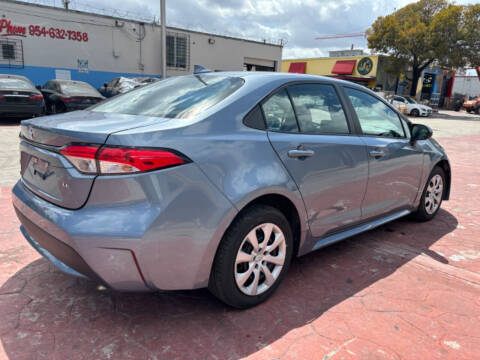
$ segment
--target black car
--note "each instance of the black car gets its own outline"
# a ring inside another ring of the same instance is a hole
[[[81,110],[93,105],[105,99],[98,91],[89,84],[81,81],[63,80],[50,80],[40,89],[45,99],[48,113],[60,113],[77,110]]]
[[[0,118],[8,117],[25,118],[38,116],[44,114],[45,110],[45,103],[42,94],[35,87],[30,80],[22,76],[12,75],[0,74]]]

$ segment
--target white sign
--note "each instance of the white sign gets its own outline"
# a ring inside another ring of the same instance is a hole
[[[62,70],[56,69],[55,72],[55,78],[58,80],[71,80],[71,72],[68,70]]]
[[[84,59],[77,59],[78,72],[87,74],[89,69],[88,68],[88,60]]]

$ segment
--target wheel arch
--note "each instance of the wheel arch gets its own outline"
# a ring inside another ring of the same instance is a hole
[[[433,168],[433,169],[438,166],[439,167],[443,170],[445,174],[446,188],[446,189],[443,196],[443,200],[449,200],[450,196],[451,182],[451,168],[448,160],[444,159],[438,161]]]

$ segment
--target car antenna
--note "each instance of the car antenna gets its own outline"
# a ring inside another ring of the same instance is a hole
[[[194,65],[194,69],[193,74],[208,73],[213,71],[200,65]]]

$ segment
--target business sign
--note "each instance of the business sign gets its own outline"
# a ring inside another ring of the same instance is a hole
[[[372,60],[368,57],[361,58],[357,65],[357,69],[358,73],[362,75],[366,75],[368,74],[372,71],[373,65],[373,64]]]
[[[0,21],[0,36],[5,37],[11,36],[32,37],[48,37],[54,39],[62,39],[80,42],[88,42],[88,33],[69,29],[52,27],[48,27],[37,25],[33,25],[23,26],[14,24],[10,21],[12,20],[2,19]]]

